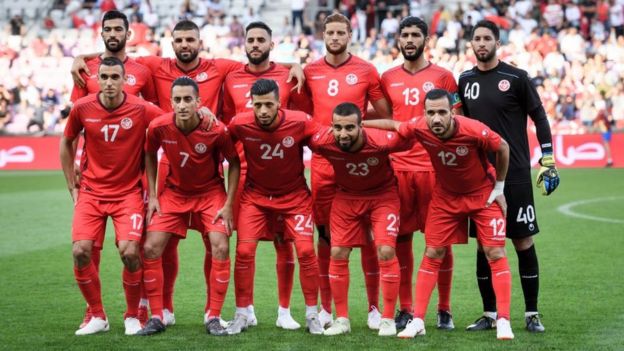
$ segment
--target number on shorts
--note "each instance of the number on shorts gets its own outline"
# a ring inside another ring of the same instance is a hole
[[[183,158],[180,166],[181,168],[184,167],[187,162],[190,155],[189,154],[189,153],[184,152],[180,152],[180,154]]]
[[[143,216],[139,214],[136,213],[131,215],[132,226],[133,230],[139,231],[142,230],[143,222]]]
[[[491,220],[490,225],[492,228],[494,237],[501,236],[505,237],[505,223],[504,219],[500,218],[495,218]]]
[[[105,142],[114,142],[119,129],[119,125],[117,124],[107,124],[102,127],[100,131],[104,134],[104,138]],[[113,129],[112,134],[109,138],[109,129]]]
[[[398,224],[398,217],[396,214],[390,213],[389,215],[388,213],[387,220],[390,222],[386,229],[388,231],[393,232],[397,232],[399,231]]]
[[[313,226],[312,219],[311,215],[306,216],[302,215],[295,215],[294,217],[297,222],[295,226],[295,230],[298,232],[302,233],[306,232],[310,232],[313,230]]]
[[[333,79],[328,82],[328,87],[327,91],[328,95],[332,96],[332,97],[337,95],[339,91],[339,84],[338,80],[334,79]]]
[[[282,148],[281,149],[281,144],[277,143],[274,148],[271,145],[267,144],[262,144],[261,143],[260,148],[263,152],[262,156],[261,154],[261,159],[268,160],[270,160],[274,158],[278,158],[283,159],[284,157],[284,152]]]
[[[441,159],[443,165],[448,166],[457,166],[456,159],[456,155],[451,152],[447,152],[441,151],[437,154]]]
[[[531,204],[526,207],[526,211],[523,211],[523,207],[520,207],[518,213],[516,221],[519,222],[525,223],[525,224],[534,222],[535,218],[535,213],[534,208]]]
[[[346,166],[347,167],[349,171],[347,172],[351,175],[358,176],[365,176],[369,174],[369,170],[368,165],[367,163],[361,163],[357,164],[353,163],[347,163]]]

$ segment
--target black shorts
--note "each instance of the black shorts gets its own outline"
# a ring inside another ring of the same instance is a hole
[[[507,214],[506,237],[512,239],[519,239],[535,235],[539,232],[533,196],[533,184],[529,181],[528,183],[510,184],[505,185],[504,193],[507,204]],[[470,223],[469,228],[470,237],[476,237],[476,227]]]

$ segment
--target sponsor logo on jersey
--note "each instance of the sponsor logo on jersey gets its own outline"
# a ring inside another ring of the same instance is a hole
[[[121,120],[121,127],[126,130],[131,128],[133,125],[132,119],[131,119],[127,117]]]
[[[390,87],[397,87],[404,86],[404,82],[399,82],[397,83],[392,83],[391,82]]]
[[[86,117],[85,122],[89,122],[94,123],[101,122],[101,119],[87,118]]]
[[[126,83],[131,86],[133,86],[137,83],[135,75],[129,74],[128,73]]]
[[[236,89],[240,88],[244,88],[248,86],[248,84],[237,84],[233,85],[233,88]]]
[[[318,76],[312,76],[311,79],[314,80],[318,80],[326,78],[326,76],[325,75],[322,75]]]
[[[500,81],[499,80],[498,86],[499,90],[503,92],[504,92],[508,91],[510,87],[510,83],[508,80],[504,79]]]
[[[282,141],[282,145],[285,147],[289,148],[293,146],[295,142],[293,137],[291,136],[286,136]]]
[[[422,87],[423,91],[426,93],[430,91],[435,88],[434,84],[431,82],[428,81],[424,83]]]
[[[170,140],[164,139],[163,138],[162,143],[167,144],[177,144],[177,141],[173,140]]]
[[[356,75],[352,73],[351,73],[346,76],[346,80],[347,84],[352,85],[356,84],[358,81],[358,79]]]
[[[197,153],[202,154],[206,152],[207,150],[207,146],[203,143],[199,143],[195,145],[194,148]]]
[[[338,161],[342,161],[346,160],[344,158],[332,156],[328,156],[329,159],[338,160]]]
[[[421,142],[430,146],[436,147],[439,145],[430,142],[424,141]]]
[[[196,81],[198,82],[202,82],[208,79],[208,76],[206,72],[200,72],[196,77]]]
[[[261,141],[261,139],[260,138],[246,137],[245,136],[245,140],[250,141]]]
[[[375,157],[369,157],[366,162],[367,162],[368,165],[373,166],[377,166],[379,163],[379,159]]]
[[[469,151],[467,147],[462,145],[457,147],[456,150],[457,155],[461,156],[465,156],[467,155]]]
[[[535,229],[535,227],[533,223],[530,223],[528,227],[530,231],[534,231]]]

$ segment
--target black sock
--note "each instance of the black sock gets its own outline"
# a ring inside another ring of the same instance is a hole
[[[518,259],[520,277],[525,301],[526,312],[537,312],[538,295],[539,289],[539,268],[537,255],[534,244],[529,249],[522,251],[516,251]]]
[[[491,272],[490,266],[486,257],[485,253],[481,251],[477,251],[477,268],[476,272],[478,285],[482,299],[483,303],[483,308],[484,312],[496,312],[496,302],[495,293],[492,285]]]

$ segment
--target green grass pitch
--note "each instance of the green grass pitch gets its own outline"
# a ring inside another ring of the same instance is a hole
[[[120,278],[122,265],[115,250],[110,222],[101,268],[104,304],[111,324],[111,332],[95,336],[77,337],[73,335],[82,318],[85,305],[73,278],[70,237],[72,206],[61,172],[0,172],[0,349],[13,350],[63,349],[98,350],[121,349],[145,350],[196,349],[276,350],[369,349],[397,350],[410,349],[468,349],[481,350],[505,348],[520,350],[624,350],[624,273],[624,169],[561,170],[562,183],[559,189],[549,198],[536,195],[538,220],[542,231],[536,238],[541,270],[540,311],[547,332],[540,335],[530,334],[523,329],[524,305],[518,276],[516,254],[509,254],[513,273],[512,322],[516,337],[512,342],[496,341],[494,332],[469,333],[462,329],[481,314],[481,304],[475,280],[475,242],[455,247],[455,265],[452,301],[456,330],[444,333],[435,329],[435,292],[426,321],[427,336],[414,339],[382,338],[366,328],[366,302],[358,252],[353,253],[350,295],[352,334],[340,337],[311,336],[304,331],[284,331],[275,327],[277,304],[273,246],[268,243],[260,244],[257,260],[255,303],[259,325],[240,335],[220,338],[206,335],[202,322],[205,288],[202,271],[203,247],[197,233],[193,232],[180,245],[180,270],[175,298],[177,324],[161,335],[145,338],[123,336],[122,316],[124,301]],[[296,320],[304,322],[303,300],[296,276],[291,309]],[[231,319],[234,309],[233,287],[231,283],[224,309],[224,318]],[[424,244],[417,233],[414,246],[417,268]],[[558,210],[562,205],[567,215]]]

